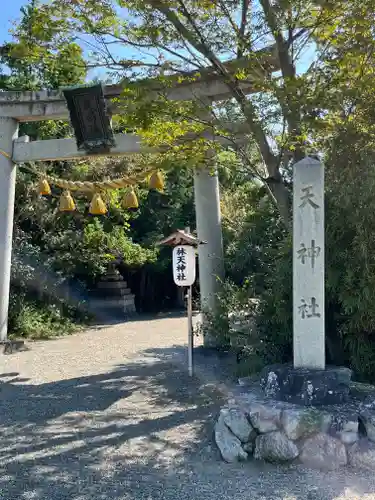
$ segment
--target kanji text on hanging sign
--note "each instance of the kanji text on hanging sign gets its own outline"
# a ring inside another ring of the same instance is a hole
[[[173,254],[172,258],[173,264],[173,272],[174,282],[179,286],[189,286],[193,284],[195,280],[196,274],[195,251],[194,246],[182,245],[176,246],[173,250]]]

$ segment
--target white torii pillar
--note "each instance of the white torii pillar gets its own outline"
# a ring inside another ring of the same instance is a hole
[[[203,167],[196,170],[194,177],[195,204],[198,239],[204,242],[204,244],[200,244],[198,248],[200,293],[201,297],[201,309],[203,317],[203,324],[205,321],[204,310],[216,311],[218,303],[217,294],[220,290],[221,284],[224,277],[224,261],[220,204],[219,184],[217,172],[207,167]],[[207,328],[204,337],[204,345],[208,348],[217,344]]]
[[[0,117],[0,218],[0,322],[0,341],[7,341],[8,315],[9,296],[10,286],[11,262],[13,223],[15,194],[16,172],[16,165],[11,161],[13,146],[13,139],[16,139],[18,135],[18,122],[12,118],[4,117]]]

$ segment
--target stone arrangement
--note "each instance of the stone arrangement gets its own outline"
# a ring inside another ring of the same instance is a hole
[[[375,401],[374,392],[359,400],[352,396],[350,401],[344,404],[316,407],[308,407],[281,401],[272,400],[247,392],[231,400],[221,411],[215,426],[215,440],[223,459],[228,462],[242,461],[251,458],[276,463],[284,463],[299,462],[308,467],[329,470],[333,470],[348,465],[375,471]]]
[[[90,302],[99,309],[104,309],[109,313],[125,316],[134,315],[136,311],[134,300],[134,294],[131,293],[131,289],[127,287],[127,282],[123,280],[122,276],[114,269],[111,269],[106,275],[101,278],[97,285],[97,289],[95,292],[96,297]]]

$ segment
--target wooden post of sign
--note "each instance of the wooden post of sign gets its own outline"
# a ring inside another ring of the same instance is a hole
[[[188,324],[188,372],[190,377],[194,376],[193,375],[193,349],[194,345],[193,332],[192,307],[192,287],[191,284],[188,288],[188,300],[187,304]]]
[[[187,314],[188,318],[188,372],[190,377],[194,376],[193,375],[193,350],[194,346],[193,331],[192,305],[192,284],[188,288]],[[188,225],[184,230],[186,234],[190,234],[190,228]]]
[[[206,243],[201,241],[190,233],[190,227],[185,227],[184,231],[178,230],[158,243],[158,245],[168,245],[173,247],[172,261],[173,267],[173,276],[175,284],[185,290],[187,289],[187,308],[188,330],[188,373],[191,378],[194,372],[193,365],[193,349],[194,345],[193,332],[192,286],[195,281],[196,275],[196,247],[200,244]]]

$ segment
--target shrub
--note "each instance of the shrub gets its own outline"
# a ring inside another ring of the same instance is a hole
[[[9,327],[10,337],[23,337],[35,339],[40,339],[69,334],[72,333],[80,328],[79,324],[73,314],[70,315],[56,304],[50,304],[32,299],[27,295],[19,291],[12,290],[10,297],[9,320]]]

